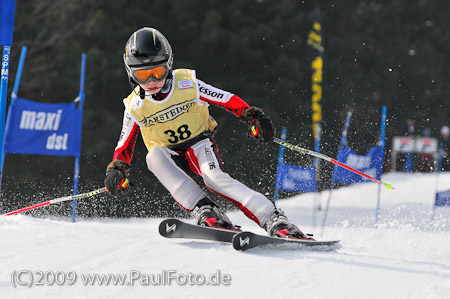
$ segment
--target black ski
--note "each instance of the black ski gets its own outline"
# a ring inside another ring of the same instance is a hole
[[[242,232],[237,234],[233,238],[232,243],[235,250],[242,251],[258,247],[290,248],[298,249],[310,247],[309,248],[315,247],[313,249],[328,251],[335,250],[340,247],[339,240],[331,241],[300,240],[296,239],[286,239],[274,237],[255,234],[251,232]]]
[[[182,238],[199,239],[231,243],[234,235],[242,231],[236,230],[220,229],[212,228],[191,224],[181,221],[177,219],[166,219],[160,223],[159,228],[159,234],[167,238]]]

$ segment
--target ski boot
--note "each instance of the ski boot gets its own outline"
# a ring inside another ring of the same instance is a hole
[[[281,210],[275,210],[264,223],[263,228],[267,231],[269,235],[273,237],[286,238],[298,239],[307,240],[315,240],[309,236],[313,235],[306,235],[295,225],[290,222]]]
[[[235,230],[239,230],[240,227],[233,225],[229,219],[225,214],[225,213],[221,211],[213,201],[206,197],[199,201],[195,207],[192,212],[193,216],[197,219],[197,225],[209,227],[213,228],[217,228]]]

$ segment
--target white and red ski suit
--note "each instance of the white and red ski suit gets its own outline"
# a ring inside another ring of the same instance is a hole
[[[148,150],[146,158],[147,166],[181,206],[190,211],[195,207],[198,201],[206,196],[204,192],[185,171],[190,171],[202,177],[205,184],[210,190],[235,204],[251,219],[260,225],[264,224],[267,219],[275,210],[275,204],[263,195],[249,188],[225,172],[214,140],[211,133],[217,124],[209,115],[208,104],[221,107],[239,117],[249,105],[236,95],[209,85],[196,78],[194,70],[174,69],[170,90],[157,100],[147,93],[144,99],[139,98],[139,92],[133,91],[124,101],[125,109],[121,134],[112,159],[120,159],[130,164],[137,137],[140,131]]]

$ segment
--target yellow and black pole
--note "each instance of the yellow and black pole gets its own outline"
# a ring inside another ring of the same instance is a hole
[[[309,32],[307,41],[308,47],[309,45],[312,60],[311,64],[312,72],[312,83],[311,87],[312,97],[312,121],[313,135],[315,142],[314,148],[316,152],[320,152],[321,129],[322,115],[322,107],[321,100],[322,102],[323,64],[323,56],[324,48],[323,43],[321,19],[320,14],[320,10],[316,7],[312,13],[313,23],[312,28]],[[319,159],[316,158],[314,163],[316,167],[317,179],[320,179],[320,171]]]

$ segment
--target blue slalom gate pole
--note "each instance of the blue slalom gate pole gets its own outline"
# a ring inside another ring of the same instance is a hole
[[[9,74],[9,66],[11,54],[11,48],[13,41],[14,22],[15,12],[15,0],[2,0],[0,7],[0,43],[3,47],[1,76],[0,91],[0,162],[0,193],[1,191],[3,162],[2,157],[4,152],[5,122],[8,80]]]
[[[282,145],[280,145],[279,155],[278,158],[278,162],[277,171],[275,189],[274,196],[273,200],[277,202],[280,188],[281,181],[280,183],[281,177],[281,173],[280,173],[284,158],[284,151],[285,147]],[[286,128],[283,128],[282,131],[281,136],[281,140],[286,141],[287,132]]]
[[[319,186],[318,182],[320,178],[320,167],[319,158],[315,157],[314,160],[314,166],[316,173],[316,177],[315,177],[317,184],[314,197],[313,199],[312,216],[312,224],[314,228],[316,224],[317,213],[317,209],[320,204],[318,206],[319,196]],[[315,152],[320,153],[321,133],[321,122],[317,123],[315,141]]]
[[[0,157],[3,157],[4,153],[4,144],[5,122],[6,108],[7,94],[7,90],[9,70],[10,55],[11,47],[9,46],[3,46],[2,65],[1,75],[0,96],[0,136],[1,144],[0,149],[1,153]],[[0,192],[1,190],[2,175],[3,163],[3,158],[0,162]]]
[[[436,211],[436,201],[438,193],[439,179],[440,174],[441,170],[443,155],[444,149],[444,145],[441,141],[439,148],[438,158],[437,165],[436,177],[435,190],[435,195],[432,213],[431,221],[433,222],[435,217]]]
[[[352,111],[348,111],[347,114],[346,120],[344,125],[344,129],[343,129],[340,141],[339,149],[338,151],[344,147],[347,141],[346,138],[347,138],[348,130],[350,122],[352,115]],[[333,188],[336,177],[336,173],[337,172],[333,171],[332,178],[330,186],[330,195]],[[334,169],[335,170],[338,166],[335,166]]]
[[[320,153],[321,134],[321,122],[317,123],[316,131],[315,142],[314,148],[315,152]],[[319,158],[315,157],[314,160],[314,165],[316,169],[316,177],[318,180],[319,176],[319,166],[320,168]]]
[[[79,121],[79,125],[82,126],[83,112],[83,107],[85,96],[84,90],[85,80],[85,75],[86,55],[84,52],[82,55],[81,71],[80,80],[80,89],[78,98],[76,99],[79,103],[80,117]],[[80,128],[80,138],[79,136],[80,144],[80,149],[75,157],[75,161],[74,180],[73,195],[77,195],[78,192],[79,174],[80,155],[81,149],[81,134],[82,130]],[[75,196],[72,202],[72,222],[76,222],[76,213],[77,199]]]
[[[21,53],[18,68],[15,79],[13,90],[11,96],[11,101],[10,105],[13,105],[16,99],[17,99],[19,87],[20,85],[21,77],[23,70],[23,68],[25,61],[27,51],[27,47],[25,46],[23,46],[21,50]]]
[[[27,47],[23,46],[21,50],[21,53],[18,67],[15,78],[13,90],[11,94],[11,101],[9,106],[7,118],[5,126],[5,136],[8,131],[10,126],[11,117],[11,113],[10,113],[13,108],[12,108],[18,96],[18,92],[19,88],[24,64],[27,50]],[[6,152],[2,151],[1,162],[1,170],[3,170],[4,163],[5,157],[5,153]]]
[[[381,168],[378,176],[377,179],[381,180],[382,172],[383,172],[384,158],[385,138],[387,110],[386,106],[383,106],[382,109],[381,127],[380,138],[380,144],[381,156],[382,162],[380,168]],[[380,211],[381,191],[381,186],[378,186],[378,196],[376,209],[375,222],[375,227],[378,223]]]

